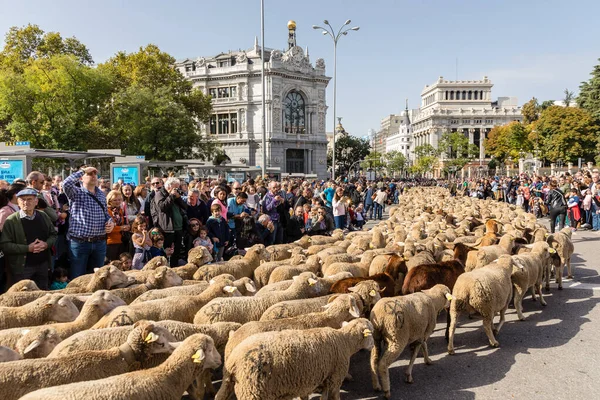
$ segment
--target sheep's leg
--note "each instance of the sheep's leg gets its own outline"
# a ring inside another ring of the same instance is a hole
[[[373,389],[376,391],[381,391],[381,387],[378,374],[379,354],[381,350],[382,344],[382,340],[375,339],[375,344],[371,350],[370,365],[370,369]]]
[[[548,305],[547,304],[544,298],[543,299],[542,288],[542,283],[540,282],[534,285],[536,289],[540,299],[540,303],[544,306]]]
[[[571,261],[570,257],[566,259],[567,269],[568,276],[567,276],[569,279],[573,279],[572,269],[571,265]]]
[[[343,375],[340,380],[338,377],[332,377],[325,381],[323,387],[321,398],[321,400],[340,400],[340,390],[343,380]]]
[[[418,343],[413,343],[411,346],[412,352],[410,361],[408,366],[405,372],[405,381],[408,383],[413,383],[412,373],[412,369],[418,353],[421,347],[421,343],[417,342]]]
[[[221,386],[215,397],[215,400],[227,400],[231,398],[234,392],[234,384],[232,380],[230,375],[224,369],[223,373],[223,377]]]
[[[380,378],[381,385],[384,392],[384,396],[388,399],[390,398],[390,388],[389,367],[399,356],[404,348],[405,344],[401,346],[398,342],[393,341],[391,342],[387,342],[387,347],[385,351],[382,355],[379,362],[378,369],[378,374]]]
[[[550,290],[550,277],[552,265],[551,263],[548,263],[545,269],[545,288],[548,293]]]
[[[450,310],[448,308],[446,311],[447,319],[447,323],[445,333],[445,337],[447,343],[449,339],[449,331],[451,320],[450,314]]]
[[[562,290],[562,278],[564,267],[564,261],[561,257],[561,264],[559,268],[555,271],[556,278],[556,282],[558,285],[558,289],[561,290]]]
[[[448,341],[448,354],[455,354],[454,345],[454,335],[456,327],[457,320],[459,313],[457,307],[456,299],[452,299],[449,313],[450,317],[450,323]]]
[[[515,309],[516,309],[519,320],[524,320],[525,318],[522,311],[522,301],[525,293],[522,289],[522,288],[516,285],[515,286],[515,292],[514,301]],[[502,317],[501,315],[501,319],[502,321]]]
[[[485,332],[492,347],[497,347],[499,346],[499,342],[495,339],[494,335],[493,322],[493,314],[490,316],[484,316],[483,321],[483,325]]]
[[[432,364],[432,360],[429,357],[428,348],[426,340],[424,340],[421,342],[421,346],[425,364],[427,365],[431,365]]]
[[[529,289],[531,289],[532,301],[537,301],[536,294],[536,292],[537,284],[535,284]]]

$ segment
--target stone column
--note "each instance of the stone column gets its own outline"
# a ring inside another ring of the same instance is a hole
[[[510,176],[510,168],[508,164],[506,167],[506,175],[509,176]]]
[[[568,171],[571,175],[572,173],[573,163],[571,162],[569,162],[568,165]]]
[[[524,171],[524,160],[525,159],[521,158],[519,160],[519,174],[522,174]]]
[[[481,128],[480,131],[480,137],[479,152],[479,156],[480,160],[484,159],[485,157],[484,146],[485,132],[486,132],[485,128]]]
[[[468,136],[469,144],[474,144],[474,129],[470,128],[468,130]]]
[[[556,170],[555,172],[556,165],[555,163],[551,163],[550,165],[551,169],[551,176],[555,175],[555,174]]]

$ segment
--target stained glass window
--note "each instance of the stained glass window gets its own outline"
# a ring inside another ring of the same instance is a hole
[[[297,134],[301,133],[305,133],[305,102],[303,97],[299,92],[292,90],[287,95],[283,103],[284,108],[283,113],[284,125],[284,131],[287,133],[293,133]]]

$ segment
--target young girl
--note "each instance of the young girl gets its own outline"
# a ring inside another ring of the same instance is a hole
[[[154,230],[151,235],[152,245],[150,248],[151,259],[158,256],[166,257],[169,261],[170,256],[174,253],[174,247],[172,244],[171,248],[164,249],[164,236],[160,233]]]
[[[53,280],[50,286],[50,290],[58,290],[66,288],[66,287],[68,283],[68,275],[66,270],[60,267],[56,267],[53,272]]]
[[[208,229],[205,227],[201,227],[199,231],[199,237],[196,238],[193,242],[193,247],[197,247],[201,246],[205,247],[212,255],[213,245],[208,235]]]
[[[128,253],[125,252],[121,254],[120,253],[119,260],[121,263],[121,267],[119,268],[123,271],[127,271],[131,270],[132,266],[132,256]]]
[[[207,221],[206,226],[209,232],[209,236],[212,240],[214,244],[215,256],[215,262],[222,260],[224,250],[228,245],[228,240],[230,235],[229,231],[229,227],[226,221],[222,216],[221,211],[221,205],[214,203],[211,207],[211,216]]]
[[[131,268],[138,270],[142,269],[144,265],[150,258],[150,248],[153,243],[146,229],[147,226],[145,217],[138,215],[132,224],[132,240],[134,248],[134,255]]]

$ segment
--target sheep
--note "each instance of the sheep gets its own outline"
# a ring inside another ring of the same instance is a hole
[[[162,289],[155,289],[147,291],[135,299],[131,304],[136,304],[153,300],[163,299],[168,297],[181,295],[186,296],[194,296],[199,295],[207,289],[212,283],[224,280],[228,280],[233,281],[232,286],[241,287],[236,285],[235,278],[229,274],[223,274],[216,277],[209,282],[205,281],[191,281],[195,283],[191,285],[178,286]]]
[[[294,317],[300,315],[322,311],[322,307],[326,306],[328,303],[335,295],[331,295],[321,296],[308,299],[301,299],[281,301],[269,307],[262,315],[259,320],[260,321],[276,320],[277,319]]]
[[[123,300],[115,296],[108,291],[104,290],[99,290],[94,293],[85,303],[79,315],[74,321],[70,322],[59,323],[36,327],[20,328],[13,328],[0,331],[0,345],[7,346],[13,348],[20,337],[22,336],[23,330],[27,330],[36,332],[48,327],[54,328],[57,332],[61,340],[62,340],[82,330],[89,328],[101,319],[107,313],[117,307],[125,304]]]
[[[267,256],[268,261],[282,261],[290,258],[293,254],[297,254],[303,248],[298,245],[294,243],[289,243],[287,244],[282,244],[272,245],[266,248]]]
[[[351,356],[363,348],[369,350],[373,347],[372,324],[367,319],[355,319],[338,330],[331,328],[316,328],[305,330],[287,330],[279,332],[267,332],[251,336],[238,345],[232,352],[224,367],[230,378],[224,381],[215,399],[226,399],[235,391],[236,398],[245,400],[258,399],[265,400],[302,397],[306,397],[318,387],[322,387],[322,398],[339,399],[339,392],[343,381],[348,372]]]
[[[174,340],[169,332],[146,321],[142,321],[136,325],[124,343],[106,350],[88,351],[76,353],[59,358],[26,360],[18,361],[9,365],[0,365],[0,390],[4,399],[9,400],[17,399],[30,392],[47,387],[70,383],[95,380],[125,373],[140,368],[140,363],[153,354],[164,353],[171,353],[175,348],[168,342]]]
[[[271,284],[291,279],[295,276],[300,274],[304,272],[312,272],[316,274],[320,272],[321,266],[319,261],[318,256],[310,256],[305,264],[280,266],[274,269],[272,273],[270,274],[268,284]]]
[[[213,261],[213,258],[208,249],[202,246],[198,246],[193,248],[188,251],[188,260],[187,258],[188,263],[194,263],[198,268],[204,265]]]
[[[75,305],[67,298],[61,294],[54,294],[48,293],[48,294],[32,302],[19,307],[0,307],[0,330],[4,329],[28,326],[35,326],[42,325],[50,321],[59,322],[69,322],[74,320],[79,315],[79,311]]]
[[[546,242],[554,249],[560,258],[560,267],[555,271],[556,281],[559,290],[562,290],[562,277],[565,263],[567,267],[567,278],[572,279],[573,277],[573,273],[571,265],[571,257],[574,251],[573,243],[571,239],[572,233],[569,227],[564,229],[556,233],[549,235]]]
[[[253,277],[257,288],[261,288],[269,283],[268,282],[270,275],[277,267],[285,265],[296,265],[301,263],[307,260],[306,256],[302,254],[293,254],[292,257],[283,261],[262,262],[258,268],[254,270]]]
[[[513,271],[514,264],[510,255],[501,255],[497,260],[484,267],[463,273],[458,278],[453,289],[450,307],[450,316],[451,320],[449,332],[448,353],[455,354],[454,345],[454,334],[459,313],[465,309],[477,311],[482,315],[484,329],[492,347],[498,347],[499,343],[493,334],[498,334],[505,320],[505,313],[512,296],[512,290],[511,275]],[[498,325],[494,330],[493,319],[497,312],[500,312],[500,320]]]
[[[0,363],[8,362],[13,361],[19,360],[21,359],[20,354],[15,351],[9,348],[4,346],[0,346]]]
[[[211,285],[207,290],[196,296],[175,296],[146,302],[133,305],[126,305],[115,309],[110,313],[106,315],[91,328],[98,329],[117,326],[129,325],[141,320],[145,319],[158,321],[168,319],[186,322],[192,322],[197,311],[199,310],[211,300],[220,296],[242,296],[237,289],[231,285],[231,281],[225,280]]]
[[[7,293],[15,292],[32,291],[38,291],[40,290],[36,283],[33,280],[25,279],[17,282],[7,289]]]
[[[349,272],[339,272],[341,273],[318,279],[321,284],[321,288],[319,291],[319,295],[323,295],[328,293],[332,285],[338,281],[342,279],[352,277],[352,274]],[[293,283],[293,276],[292,279],[284,281],[278,282],[265,286],[254,295],[258,297],[268,295],[272,292],[275,292],[287,290]]]
[[[36,300],[48,294],[48,291],[26,291],[22,292],[16,292],[6,293],[0,297],[0,307],[19,307]],[[87,300],[88,294],[81,293],[79,294],[64,294],[65,297],[70,299],[76,307],[80,310],[86,300]],[[56,291],[52,291],[52,293],[56,293]]]
[[[192,382],[203,370],[218,368],[221,364],[221,357],[215,348],[213,340],[209,336],[201,334],[196,334],[189,337],[177,347],[168,359],[157,367],[145,370],[131,372],[98,380],[81,382],[41,389],[23,396],[23,400],[77,400],[81,399],[94,400],[112,400],[119,398],[152,400],[165,399],[179,399]]]
[[[345,293],[349,291],[347,290],[360,282],[370,280],[377,282],[377,283],[381,289],[381,293],[382,297],[391,297],[395,295],[396,287],[396,280],[387,270],[382,273],[377,274],[366,277],[353,277],[340,280],[333,285],[330,290],[331,293]]]
[[[194,324],[210,323],[224,321],[243,323],[254,320],[259,320],[264,311],[272,305],[279,301],[318,296],[321,289],[321,283],[316,279],[316,275],[310,272],[305,272],[294,278],[294,282],[287,290],[266,296],[259,297],[255,296],[251,297],[227,298],[214,299],[200,309],[194,318]]]
[[[15,350],[20,356],[23,359],[44,358],[53,351],[53,349],[62,341],[56,329],[49,327],[42,327],[42,329],[33,331],[26,329],[16,343]]]
[[[514,246],[515,238],[512,234],[505,234],[500,240],[498,244],[489,246],[482,247],[478,250],[474,251],[468,253],[466,262],[465,263],[465,271],[471,271],[477,268],[487,265],[498,258],[501,255],[510,255]]]
[[[332,264],[337,262],[352,263],[356,263],[360,262],[360,258],[356,256],[344,253],[339,253],[335,254],[328,255],[323,258],[322,263],[323,268],[325,268]]]
[[[142,269],[143,271],[154,270],[161,266],[169,266],[169,263],[166,257],[162,256],[157,256],[146,262]]]
[[[193,279],[193,276],[198,269],[198,267],[193,263],[188,263],[184,265],[179,267],[172,268],[181,278],[185,280],[189,280]]]
[[[161,289],[175,286],[179,286],[183,283],[183,279],[174,271],[170,268],[165,266],[160,266],[153,270],[147,276],[145,283],[126,288],[111,290],[111,293],[119,297],[124,300],[126,304],[130,304],[141,295],[152,289]]]
[[[279,331],[289,329],[306,329],[322,327],[340,328],[342,323],[360,317],[360,311],[354,297],[346,294],[338,296],[330,302],[322,307],[322,311],[297,316],[293,317],[267,321],[251,321],[246,323],[232,334],[226,346],[225,353],[225,360],[227,360],[233,349],[246,338],[257,333],[272,331]]]
[[[522,312],[522,301],[525,294],[530,287],[532,290],[532,297],[534,301],[536,290],[540,298],[540,303],[544,306],[547,304],[543,297],[542,290],[542,286],[543,276],[549,265],[550,257],[550,253],[555,251],[543,240],[532,245],[531,253],[516,255],[512,256],[513,261],[519,268],[512,271],[511,279],[514,290],[514,303],[519,320],[524,320],[525,318]]]
[[[355,277],[364,277],[368,276],[368,265],[363,264],[362,262],[358,263],[352,263],[338,262],[330,265],[325,269],[323,269],[323,276],[326,277],[342,272],[349,272]]]
[[[125,287],[135,282],[134,278],[126,275],[125,273],[113,265],[107,265],[96,270],[93,274],[88,274],[74,279],[66,286],[68,287],[59,291],[63,293],[92,293],[98,290]]]
[[[371,352],[371,375],[374,389],[378,391],[383,390],[385,398],[390,399],[390,390],[389,367],[409,344],[416,344],[412,349],[411,359],[405,373],[406,382],[413,383],[412,368],[419,350],[422,349],[426,365],[431,363],[427,348],[427,341],[434,330],[438,313],[447,305],[451,297],[449,288],[444,285],[439,284],[425,291],[408,295],[384,299],[376,304],[372,310],[370,319],[374,329],[373,334],[375,345]]]
[[[264,245],[259,244],[251,247],[246,253],[243,260],[239,260],[215,263],[201,267],[194,273],[193,280],[209,280],[221,274],[231,274],[237,279],[244,277],[253,277],[254,270],[258,268],[261,260],[266,260],[267,254]]]
[[[372,244],[371,242],[372,247],[377,249],[380,248],[385,248],[386,246],[386,239],[382,231],[379,227],[374,227],[372,230]]]
[[[422,251],[407,259],[406,264],[407,270],[409,271],[414,268],[420,265],[428,264],[432,264],[436,262],[434,255],[429,251]]]

